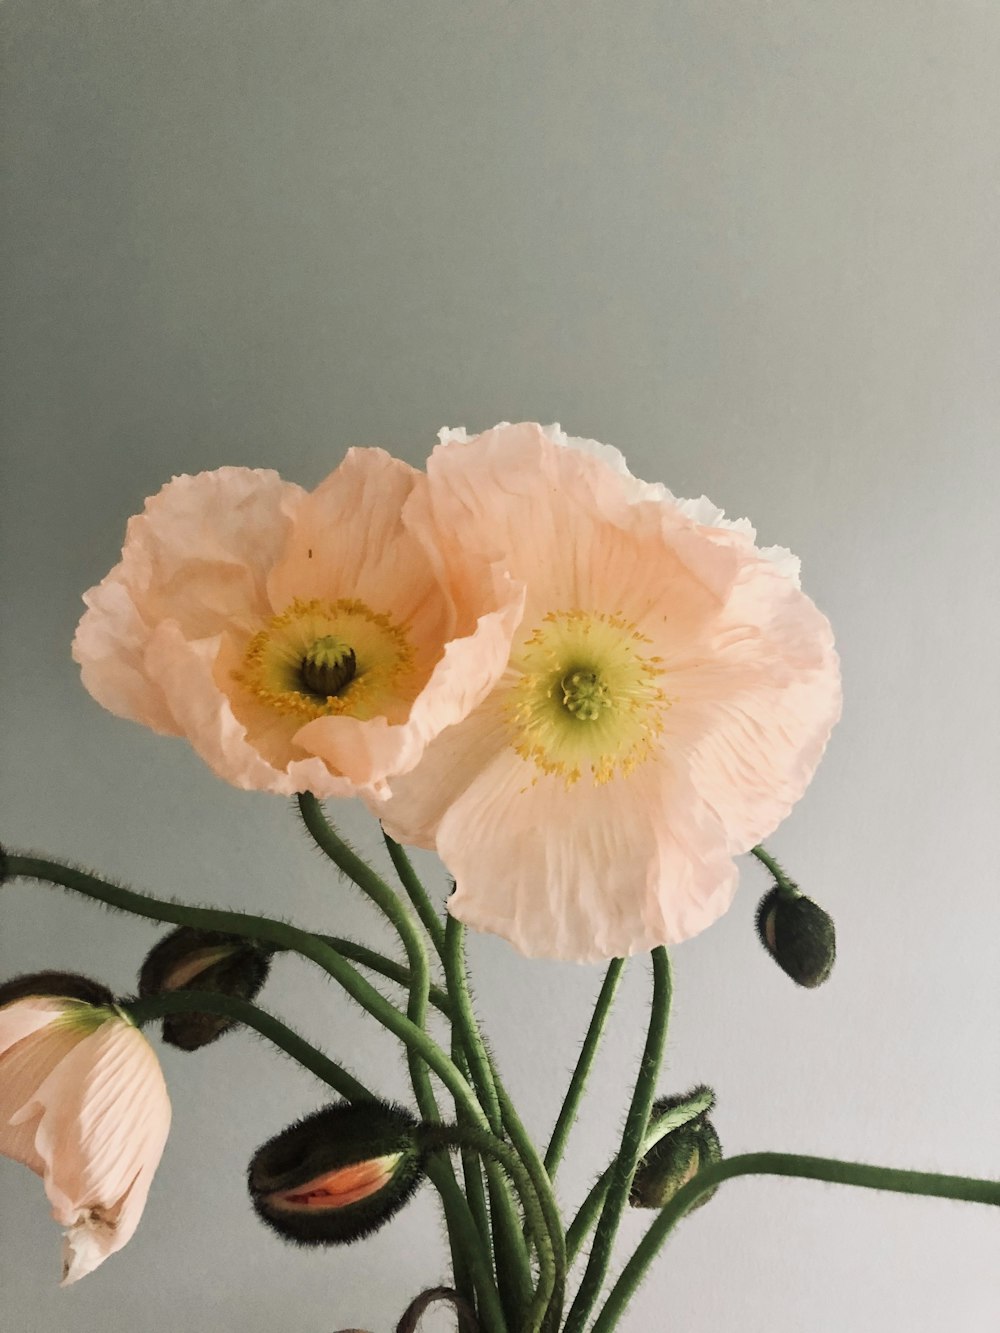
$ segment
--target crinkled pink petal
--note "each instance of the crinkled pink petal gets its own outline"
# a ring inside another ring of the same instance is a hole
[[[729,907],[737,876],[715,818],[685,785],[682,776],[652,765],[600,787],[581,782],[568,789],[560,778],[542,775],[507,746],[503,719],[496,703],[487,703],[477,714],[430,746],[417,772],[394,783],[393,799],[382,808],[383,821],[392,836],[404,836],[416,825],[436,825],[436,849],[457,883],[447,910],[469,926],[501,935],[525,954],[585,962],[624,956],[685,939],[705,928]]]
[[[415,491],[426,483],[422,473],[378,448],[350,449],[339,467],[303,501],[287,544],[268,581],[270,603],[280,612],[294,599],[331,601],[354,598],[406,628],[412,644],[431,666],[454,625],[454,608],[441,594],[432,551],[404,519]]]
[[[145,512],[130,519],[120,562],[84,599],[89,609],[80,622],[73,646],[73,658],[81,665],[83,682],[90,693],[109,711],[172,735],[182,732],[159,681],[150,676],[145,656],[155,627],[174,621],[186,638],[205,639],[237,624],[248,626],[267,612],[266,578],[281,550],[303,492],[273,472],[224,467],[216,471],[177,477],[146,502]]]
[[[478,618],[473,633],[450,641],[403,724],[392,725],[383,718],[361,721],[348,717],[323,717],[309,723],[296,734],[296,742],[322,756],[334,767],[350,774],[363,794],[380,795],[387,775],[391,775],[390,788],[398,775],[411,771],[420,760],[428,743],[475,708],[499,679],[508,661],[511,635],[520,617],[523,593],[512,589],[507,604]]]
[[[285,795],[309,791],[320,797],[352,794],[352,784],[333,774],[322,759],[306,756],[276,768],[247,738],[245,726],[235,716],[229,697],[217,686],[215,668],[220,649],[220,639],[187,640],[176,623],[167,621],[155,629],[145,655],[150,672],[161,681],[173,715],[194,749],[216,774],[239,788],[269,791]]]
[[[391,773],[414,766],[429,739],[473,708],[502,673],[522,592],[509,579],[486,572],[447,583],[422,499],[424,475],[378,449],[355,449],[310,496],[271,473],[231,468],[173,480],[130,524],[121,562],[92,592],[73,647],[88,689],[105,707],[164,732],[184,735],[217,775],[240,787],[289,794],[308,790],[319,796],[386,795]],[[388,698],[374,717],[322,716],[304,726],[301,714],[275,705],[243,678],[250,639],[293,603],[359,603],[403,633],[411,657],[397,698]]]
[[[43,1177],[55,1218],[66,1230],[63,1285],[76,1281],[129,1241],[138,1224],[170,1127],[170,1103],[156,1055],[141,1033],[125,1020],[111,1017],[93,1031],[57,1023],[20,1042],[4,1059],[5,1104],[21,1103],[7,1118],[16,1131],[34,1133],[34,1162],[30,1163]]]
[[[759,551],[747,521],[728,522],[708,500],[677,501],[667,490],[632,478],[618,452],[529,424],[499,427],[469,442],[461,433],[445,433],[428,466],[430,500],[446,567],[481,563],[528,583],[524,620],[514,635],[511,669],[481,707],[430,745],[416,771],[392,783],[393,799],[377,807],[393,837],[436,848],[459,885],[449,908],[470,924],[502,934],[526,953],[581,959],[609,957],[689,937],[726,909],[737,878],[731,858],[769,834],[803,793],[840,711],[839,671],[828,622],[797,588],[797,563],[777,550]],[[667,701],[658,745],[639,765],[598,784],[587,770],[574,785],[515,753],[514,717],[502,700],[518,679],[518,645],[553,612],[608,615],[633,628],[642,652],[656,662]]]
[[[48,1025],[65,1012],[65,1001],[55,997],[31,996],[16,1001],[12,1001],[0,1007],[0,1059],[12,1046]],[[4,1093],[0,1084],[0,1099]]]
[[[50,1026],[66,1011],[64,1002],[56,999],[30,997],[0,1007],[0,1154],[22,1163],[39,1175],[44,1174],[44,1163],[36,1148],[36,1121],[23,1122],[17,1117],[37,1086],[72,1048],[78,1036]]]

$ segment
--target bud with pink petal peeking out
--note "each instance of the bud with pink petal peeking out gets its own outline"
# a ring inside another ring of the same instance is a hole
[[[263,1145],[253,1156],[247,1178],[255,1211],[275,1232],[299,1244],[344,1244],[360,1239],[380,1228],[409,1200],[424,1176],[424,1154],[417,1138],[418,1121],[404,1108],[390,1103],[373,1101],[330,1105],[290,1126]]]

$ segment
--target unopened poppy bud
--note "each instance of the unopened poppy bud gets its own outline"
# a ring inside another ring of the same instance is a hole
[[[253,941],[219,932],[203,931],[182,925],[162,938],[150,952],[142,966],[139,977],[139,995],[144,998],[179,990],[220,993],[249,1001],[255,999],[269,973],[271,951]],[[191,1052],[210,1043],[236,1024],[234,1019],[218,1014],[186,1012],[166,1016],[163,1021],[162,1034],[166,1043]]]
[[[654,1104],[650,1117],[651,1127],[666,1119],[675,1123],[642,1158],[634,1176],[629,1202],[634,1207],[662,1209],[701,1169],[721,1160],[722,1154],[719,1138],[707,1115],[714,1104],[714,1094],[702,1085],[685,1094],[661,1098]],[[702,1197],[694,1207],[702,1206],[715,1193],[714,1189]]]
[[[800,986],[813,988],[826,981],[832,970],[836,955],[835,925],[829,914],[810,898],[800,894],[790,894],[776,884],[760,902],[756,917],[757,932],[765,948],[787,975]]]
[[[255,1153],[248,1171],[249,1189],[255,1210],[262,1219],[282,1236],[301,1244],[350,1243],[376,1231],[408,1201],[423,1178],[423,1153],[415,1137],[419,1122],[405,1109],[391,1103],[373,1102],[336,1103],[297,1122],[267,1142]]]

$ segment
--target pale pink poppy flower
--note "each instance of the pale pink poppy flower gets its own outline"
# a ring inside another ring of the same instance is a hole
[[[502,425],[471,440],[462,432],[444,432],[428,463],[427,504],[447,565],[464,568],[477,561],[526,585],[526,600],[505,674],[479,707],[429,746],[419,767],[393,786],[393,799],[375,806],[394,838],[436,849],[457,882],[448,909],[469,926],[503,935],[525,954],[586,961],[627,955],[691,937],[728,909],[738,877],[733,859],[771,833],[805,791],[842,705],[838,665],[829,623],[798,587],[798,562],[783,548],[757,549],[749,523],[728,521],[708,500],[679,501],[667,489],[632,478],[617,450],[532,424]]]
[[[174,478],[129,522],[121,562],[85,598],[89,609],[80,622],[72,650],[87,689],[104,707],[165,734],[183,735],[217,774],[239,787],[324,796],[387,792],[387,777],[414,767],[429,739],[476,707],[503,670],[521,595],[508,581],[462,575],[443,583],[437,555],[408,515],[426,482],[424,475],[379,449],[355,449],[311,495],[270,471],[233,468]]]
[[[127,1243],[137,1228],[170,1125],[170,1103],[158,1059],[145,1037],[118,1010],[60,996],[30,996],[0,1006],[0,1153],[24,1164],[42,1178],[55,1220],[64,1228],[63,1286],[75,1283]]]

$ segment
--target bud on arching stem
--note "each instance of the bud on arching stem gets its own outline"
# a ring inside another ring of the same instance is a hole
[[[701,1108],[669,1130],[643,1156],[634,1176],[629,1202],[634,1207],[661,1209],[702,1169],[721,1160],[722,1152],[718,1135],[707,1117],[714,1104],[714,1096],[708,1088],[699,1086],[684,1094],[665,1097],[655,1102],[650,1115],[650,1126],[683,1109],[689,1103],[701,1103]],[[699,1207],[715,1194],[714,1189],[703,1196],[694,1207]]]
[[[252,1001],[260,991],[269,973],[271,951],[251,940],[216,932],[181,926],[162,938],[152,949],[142,966],[139,977],[139,995],[143,998],[178,990],[214,992]],[[193,1051],[215,1040],[236,1023],[225,1015],[190,1012],[166,1016],[163,1021],[162,1036],[167,1043],[186,1051]]]
[[[836,955],[836,938],[834,922],[827,912],[811,899],[802,894],[790,895],[777,883],[761,900],[756,915],[757,933],[764,947],[788,976],[799,985],[806,988],[815,988],[827,980],[832,970]]]

